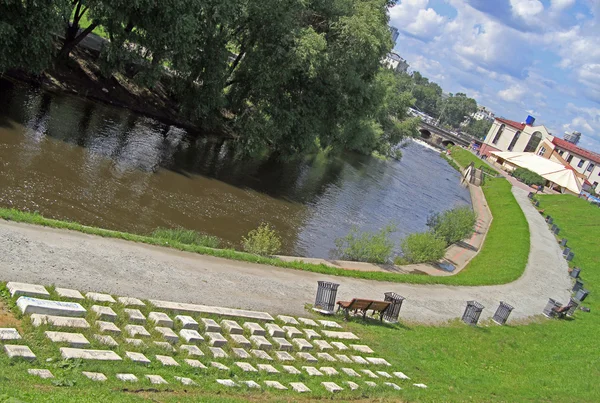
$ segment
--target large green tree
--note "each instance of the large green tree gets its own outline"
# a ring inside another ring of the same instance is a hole
[[[457,93],[456,95],[450,94],[450,96],[441,102],[440,111],[441,109],[440,118],[440,123],[449,125],[454,128],[458,128],[463,121],[477,110],[477,104],[475,100],[467,97],[465,93]]]
[[[473,136],[482,139],[484,139],[492,125],[492,122],[484,119],[478,120],[472,119],[464,130],[464,131]]]

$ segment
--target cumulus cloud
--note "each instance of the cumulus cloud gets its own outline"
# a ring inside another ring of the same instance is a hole
[[[524,19],[530,18],[535,16],[539,14],[544,11],[544,7],[542,3],[538,0],[510,0],[511,5],[513,14]]]
[[[551,9],[558,11],[562,11],[567,9],[571,7],[575,4],[576,0],[551,0]]]
[[[444,17],[440,16],[434,9],[428,7],[429,0],[403,0],[398,4],[390,9],[390,15],[391,25],[396,27],[406,34],[420,39],[424,41],[430,41],[441,33],[445,22]]]
[[[523,97],[527,94],[527,90],[523,86],[519,84],[514,85],[498,92],[498,96],[502,99],[508,102],[513,102],[522,101]]]

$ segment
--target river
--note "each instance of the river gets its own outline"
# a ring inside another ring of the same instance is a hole
[[[50,94],[27,86],[0,79],[0,206],[39,212],[45,216],[111,229],[146,234],[158,227],[183,227],[218,236],[228,245],[239,247],[241,237],[264,221],[272,224],[282,236],[284,254],[328,258],[335,246],[334,241],[355,226],[362,230],[377,230],[388,224],[397,226],[393,238],[396,243],[405,235],[426,229],[426,220],[430,214],[470,203],[469,191],[459,185],[460,176],[434,151],[412,142],[405,148],[401,161],[385,161],[349,153],[333,158],[316,155],[285,163],[270,159],[248,161],[237,158],[230,143],[217,137],[189,135],[185,130],[121,109],[66,95]]]

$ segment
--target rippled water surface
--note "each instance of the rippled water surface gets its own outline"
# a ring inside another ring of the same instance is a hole
[[[238,161],[228,141],[208,136],[190,135],[183,129],[123,110],[69,96],[53,95],[22,85],[0,80],[0,206],[37,211],[48,217],[72,220],[90,225],[145,234],[158,227],[183,227],[213,234],[236,246],[243,235],[263,222],[269,222],[282,234],[285,254],[329,258],[335,238],[345,235],[354,224],[363,230],[376,230],[390,223],[396,225],[395,242],[410,233],[425,230],[427,215],[470,202],[468,191],[459,185],[459,175],[433,151],[412,142],[404,151],[402,160],[388,162],[348,153],[333,159],[315,156],[286,164],[272,160]]]

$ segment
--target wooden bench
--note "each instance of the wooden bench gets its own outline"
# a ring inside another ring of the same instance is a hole
[[[380,321],[384,320],[383,319],[383,315],[388,308],[391,304],[391,302],[384,301],[380,301],[365,299],[361,299],[355,298],[350,301],[338,301],[338,310],[343,309],[345,313],[346,320],[348,319],[350,311],[354,311],[354,315],[359,311],[361,311],[364,320],[368,310],[371,310],[374,315],[376,311],[380,313]]]

